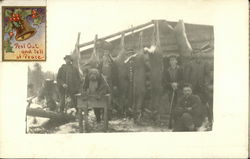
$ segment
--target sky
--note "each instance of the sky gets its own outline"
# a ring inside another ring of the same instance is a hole
[[[77,38],[78,32],[81,32],[80,43],[87,42],[94,39],[95,34],[98,34],[98,37],[101,37],[112,34],[125,29],[131,28],[131,26],[135,26],[146,23],[154,19],[164,19],[170,21],[177,21],[182,18],[186,23],[205,24],[213,24],[213,5],[206,5],[206,1],[196,0],[198,1],[186,0],[185,1],[179,0],[174,1],[152,0],[129,0],[125,1],[119,0],[104,0],[106,1],[96,0],[54,0],[52,1],[47,1],[47,62],[42,64],[44,71],[51,70],[49,71],[57,72],[58,68],[64,63],[63,57],[73,51]]]

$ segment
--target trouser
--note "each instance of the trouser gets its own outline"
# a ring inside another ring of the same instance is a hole
[[[103,108],[94,108],[94,112],[96,119],[97,122],[99,123],[101,120],[101,116],[102,110],[101,109]]]
[[[174,126],[174,130],[172,131],[193,131],[195,126],[195,124],[194,124],[192,115],[189,113],[183,113],[181,117],[176,120]]]
[[[64,112],[65,106],[65,100],[66,96],[69,96],[71,98],[71,102],[69,106],[71,108],[76,108],[77,110],[77,101],[75,95],[72,93],[65,94],[67,93],[64,92],[60,92],[60,112]]]

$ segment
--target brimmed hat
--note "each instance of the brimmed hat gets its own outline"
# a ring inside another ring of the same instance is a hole
[[[64,60],[68,59],[72,61],[73,61],[72,57],[70,56],[72,55],[66,55],[64,58]]]
[[[100,39],[98,40],[97,40],[96,44],[96,48],[100,48],[106,50],[112,50],[112,46],[113,47],[111,43],[101,39]]]
[[[170,58],[175,57],[173,58],[178,58],[179,56],[179,54],[175,53],[170,53],[165,56],[170,59]]]

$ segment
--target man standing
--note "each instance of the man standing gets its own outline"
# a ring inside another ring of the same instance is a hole
[[[208,118],[211,123],[213,122],[213,81],[214,83],[213,78],[213,66],[210,65],[209,73],[205,80],[205,89],[206,99],[206,103],[208,107]]]
[[[78,69],[76,68],[72,65],[72,61],[73,61],[70,55],[66,55],[64,58],[66,64],[64,64],[59,68],[57,76],[57,81],[59,89],[60,97],[60,112],[63,112],[65,107],[65,99],[69,100],[68,102],[72,101],[70,107],[75,107],[75,109],[77,104],[76,102],[76,98],[74,95],[78,93],[79,91],[81,81]]]
[[[173,105],[174,106],[175,106],[177,101],[177,99],[181,94],[181,88],[180,90],[183,80],[183,69],[176,63],[178,63],[177,59],[177,55],[173,54],[169,56],[169,67],[164,69],[163,84],[164,88],[164,92],[168,93],[169,99],[171,100],[174,94]]]
[[[190,84],[187,84],[183,86],[183,97],[180,98],[177,103],[176,107],[174,111],[174,115],[176,116],[176,120],[174,126],[174,130],[172,131],[195,131],[196,129],[197,128],[201,126],[202,122],[204,117],[203,117],[201,101],[199,97],[200,96],[194,95],[192,93],[192,89]]]
[[[205,104],[206,100],[205,89],[205,81],[207,74],[208,76],[209,67],[208,63],[203,60],[202,59],[202,55],[201,53],[197,53],[192,55],[193,56],[193,60],[184,68],[186,69],[185,71],[187,78],[187,82],[191,84],[192,84],[193,89],[193,93],[197,95],[201,98],[202,103]]]

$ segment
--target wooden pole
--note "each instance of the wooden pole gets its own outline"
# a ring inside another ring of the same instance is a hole
[[[82,108],[79,108],[78,111],[79,115],[78,113],[79,119],[79,132],[82,133],[83,133],[83,121]]]
[[[84,117],[85,125],[85,129],[86,133],[89,132],[88,125],[88,102],[87,104],[84,108]]]
[[[150,21],[150,22],[140,25],[139,25],[135,27],[124,30],[110,35],[108,36],[104,36],[106,37],[100,38],[100,39],[104,40],[115,37],[116,36],[121,35],[123,33],[125,34],[132,31],[145,27],[149,25],[153,24],[153,21]],[[94,43],[94,41],[90,41],[79,45],[79,48],[84,47],[90,45]]]

